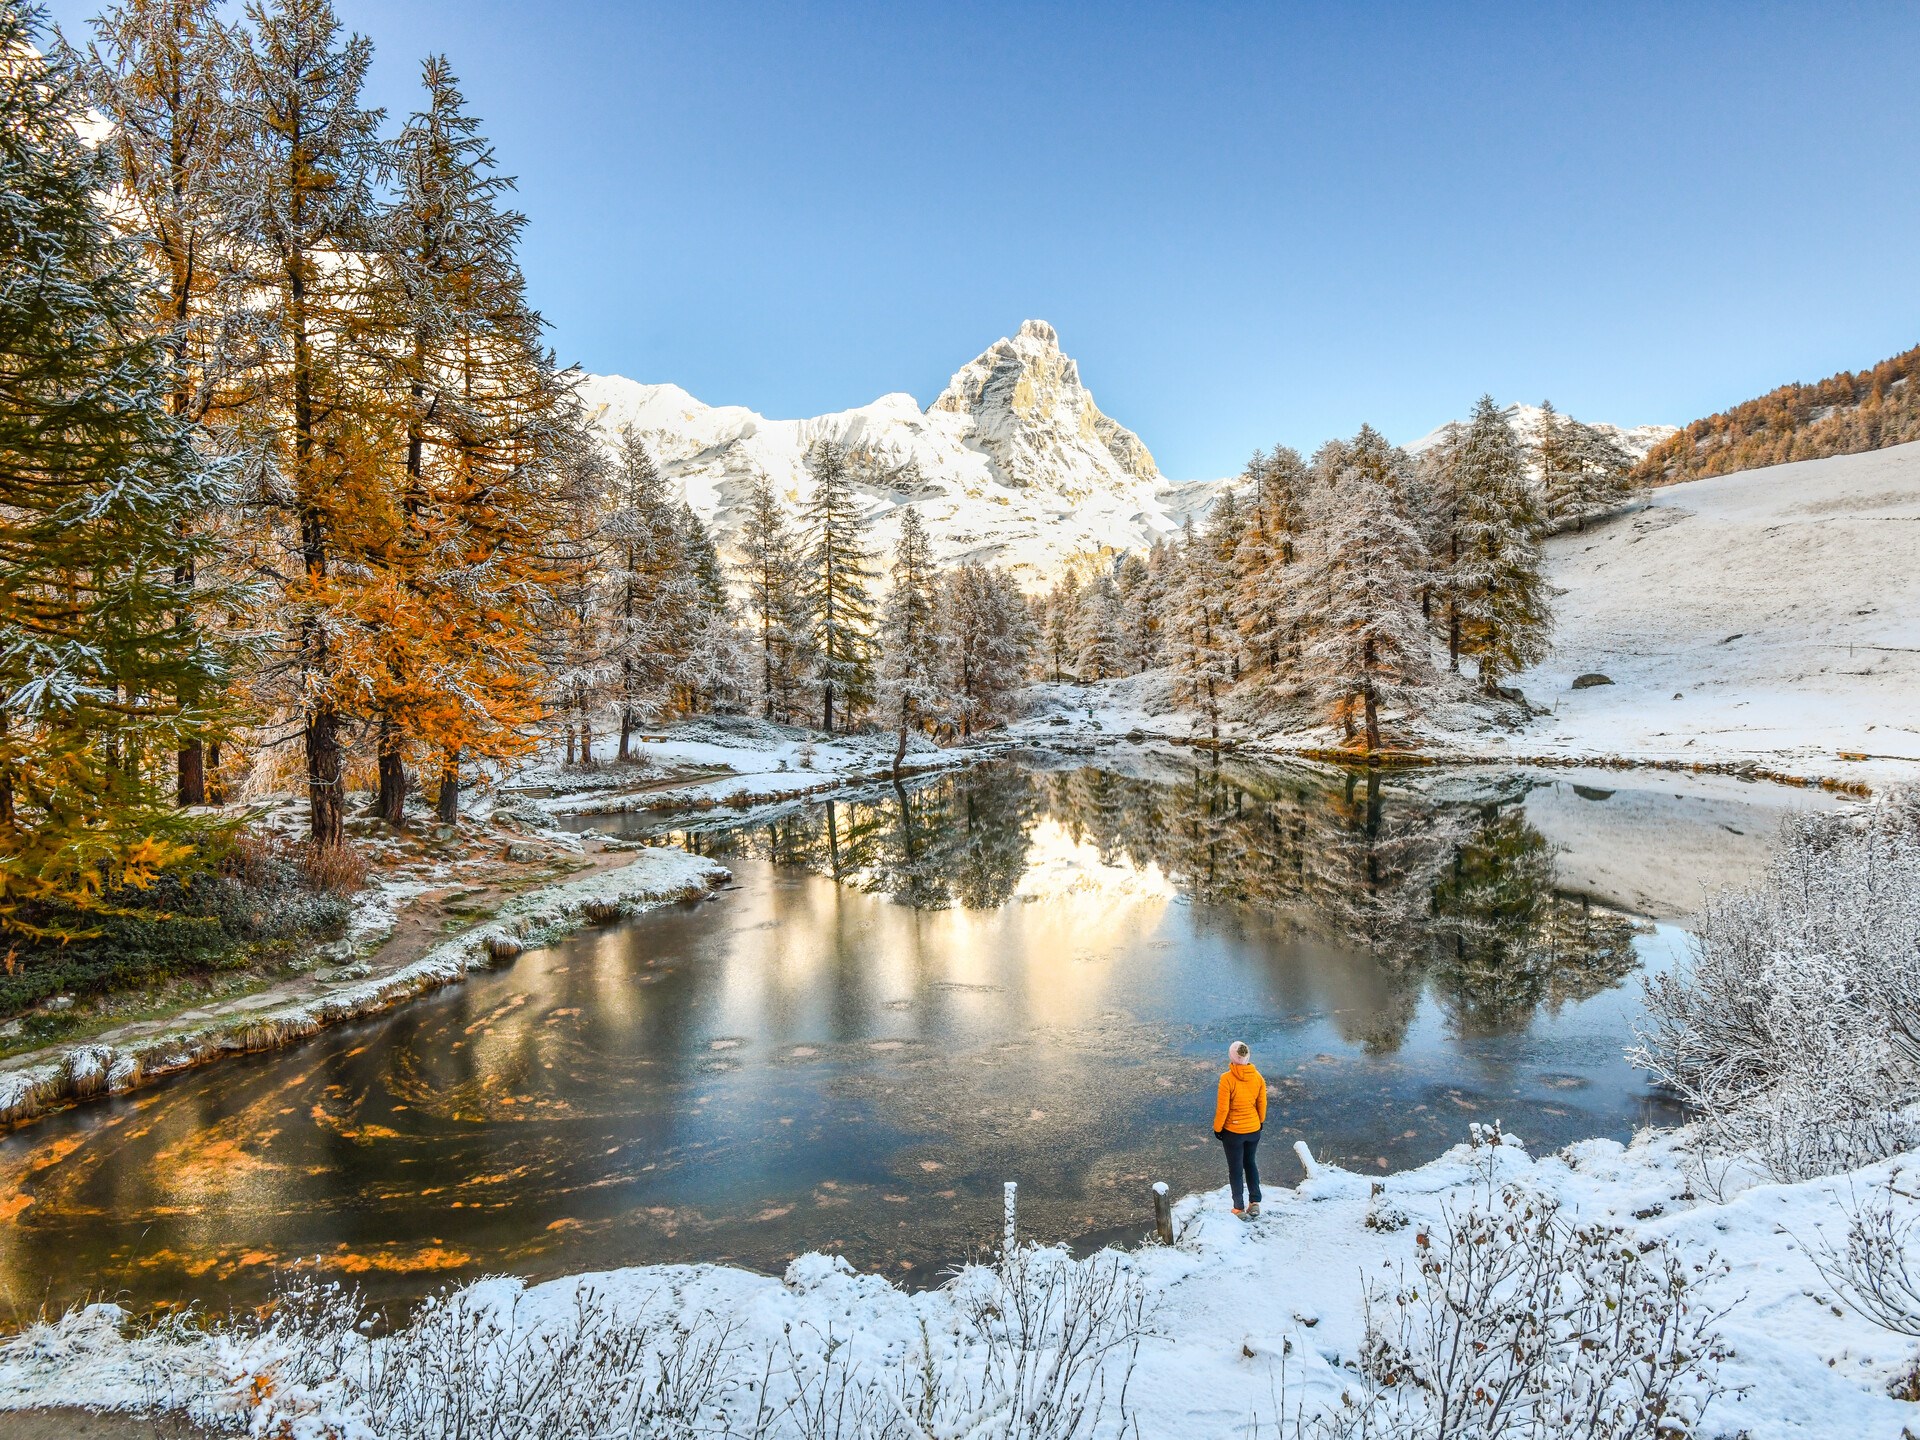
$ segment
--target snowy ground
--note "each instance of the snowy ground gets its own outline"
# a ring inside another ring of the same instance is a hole
[[[1432,757],[1482,761],[1527,757],[1753,765],[1803,778],[1857,780],[1875,788],[1920,778],[1920,443],[1863,454],[1779,466],[1660,489],[1640,509],[1547,542],[1549,578],[1558,591],[1552,652],[1515,682],[1541,716],[1504,725],[1467,697],[1446,699],[1416,729]],[[1032,686],[1032,714],[1014,729],[1025,738],[1063,740],[1141,732],[1149,738],[1203,738],[1205,721],[1175,706],[1167,673],[1152,672],[1112,682]],[[1230,701],[1221,734],[1254,752],[1338,745],[1333,727],[1286,730],[1286,717],[1239,714]],[[1604,674],[1612,683],[1574,690],[1576,677]]]
[[[1655,491],[1645,509],[1548,542],[1551,581],[1561,590],[1553,652],[1517,682],[1532,702],[1555,713],[1504,742],[1514,750],[1679,759],[1751,759],[1793,770],[1883,780],[1920,773],[1920,443],[1872,452],[1790,464],[1682,484]],[[1606,674],[1614,684],[1573,690],[1573,679],[1587,672]],[[1871,756],[1866,761],[1843,761],[1841,751]]]
[[[1299,1182],[1291,1190],[1270,1184],[1265,1214],[1251,1226],[1228,1216],[1223,1193],[1191,1197],[1175,1206],[1178,1243],[1092,1259],[1139,1282],[1150,1330],[1129,1393],[1141,1435],[1200,1439],[1276,1433],[1280,1397],[1313,1413],[1359,1385],[1355,1364],[1365,1333],[1363,1294],[1411,1274],[1442,1211],[1486,1202],[1492,1186],[1515,1184],[1561,1201],[1574,1218],[1619,1226],[1633,1248],[1670,1241],[1693,1279],[1693,1303],[1720,1312],[1720,1385],[1699,1435],[1900,1437],[1916,1409],[1886,1392],[1914,1366],[1914,1344],[1854,1314],[1808,1258],[1808,1244],[1843,1235],[1850,1198],[1894,1184],[1902,1216],[1912,1217],[1912,1156],[1847,1176],[1790,1186],[1756,1185],[1719,1202],[1692,1196],[1677,1135],[1669,1131],[1633,1144],[1590,1140],[1536,1161],[1516,1145],[1461,1146],[1423,1168],[1388,1178],[1378,1199],[1371,1178],[1324,1167],[1304,1179],[1293,1156],[1264,1156],[1267,1169]],[[590,1291],[616,1314],[668,1310],[685,1325],[711,1315],[729,1324],[727,1368],[739,1384],[708,1409],[706,1433],[742,1433],[761,1396],[748,1386],[794,1334],[816,1354],[831,1336],[845,1342],[857,1378],[892,1386],[916,1371],[925,1348],[954,1376],[985,1362],[966,1305],[996,1282],[975,1269],[939,1290],[910,1294],[822,1256],[797,1260],[782,1281],[722,1266],[635,1268],[526,1287],[507,1279],[480,1282],[465,1294],[523,1331],[562,1324]],[[32,1327],[0,1351],[0,1405],[150,1406],[163,1394],[261,1434],[372,1436],[387,1429],[339,1383],[297,1384],[283,1345],[186,1335],[129,1342],[112,1307],[102,1306],[58,1324]],[[471,1372],[460,1381],[466,1401],[478,1394]],[[368,1342],[346,1333],[337,1338],[348,1349]],[[1099,1433],[1115,1433],[1112,1405]],[[616,1374],[595,1378],[617,1394]]]

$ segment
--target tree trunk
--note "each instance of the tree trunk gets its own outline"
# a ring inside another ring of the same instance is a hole
[[[221,745],[217,740],[208,742],[205,749],[206,803],[217,806],[225,803],[227,798],[226,789],[221,777]]]
[[[907,747],[909,723],[909,706],[903,701],[901,712],[897,743],[892,766],[892,774],[897,778],[901,772]]]
[[[623,704],[621,711],[617,761],[625,763],[630,759],[630,738],[633,717],[630,710]]]
[[[1457,600],[1449,599],[1449,624],[1448,635],[1449,657],[1449,668],[1452,673],[1459,673],[1460,643],[1460,623]]]
[[[320,708],[308,716],[304,734],[311,813],[311,839],[316,846],[326,847],[341,844],[343,832],[341,781],[341,754],[338,731],[338,717],[331,708]]]
[[[1380,736],[1377,712],[1377,697],[1370,686],[1365,693],[1364,705],[1366,748],[1370,755],[1380,749]]]
[[[823,685],[823,716],[822,727],[825,732],[829,734],[833,733],[833,688],[830,682]]]
[[[458,819],[460,787],[458,755],[446,756],[442,764],[436,800],[436,816],[442,824],[453,825]]]
[[[196,739],[177,751],[177,803],[183,807],[204,805],[206,801],[206,759],[204,743]]]
[[[404,823],[404,810],[408,782],[402,754],[402,738],[397,727],[389,716],[382,715],[378,730],[378,792],[375,814],[390,826],[399,827]]]

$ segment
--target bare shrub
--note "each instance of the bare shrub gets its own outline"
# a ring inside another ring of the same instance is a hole
[[[1481,1440],[1487,1436],[1534,1440],[1674,1440],[1694,1434],[1717,1387],[1720,1313],[1703,1304],[1696,1292],[1709,1267],[1689,1267],[1666,1242],[1642,1246],[1617,1227],[1575,1224],[1549,1199],[1511,1185],[1479,1196],[1466,1210],[1444,1210],[1441,1225],[1417,1231],[1418,1269],[1391,1288],[1372,1288],[1367,1296],[1367,1335],[1359,1367],[1365,1386],[1322,1415],[1297,1410],[1279,1429],[1316,1440],[1370,1436],[1409,1440]]]
[[[896,1404],[912,1435],[962,1435],[980,1440],[1072,1440],[1093,1434],[1109,1421],[1114,1433],[1127,1433],[1132,1422],[1128,1393],[1141,1342],[1148,1334],[1146,1293],[1126,1258],[1107,1251],[1078,1262],[1061,1250],[1018,1246],[995,1267],[972,1267],[955,1280],[956,1300],[968,1326],[969,1354],[941,1361],[925,1336],[919,1365],[905,1365]]]
[[[1920,1144],[1920,1126],[1907,1111],[1920,1096],[1920,794],[1895,791],[1861,816],[1798,816],[1786,821],[1767,872],[1756,885],[1717,897],[1707,904],[1689,962],[1646,982],[1647,1015],[1631,1058],[1697,1113],[1695,1133],[1710,1188],[1719,1188],[1711,1161],[1740,1157],[1779,1181],[1792,1182],[1856,1167]]]
[[[1900,1335],[1920,1339],[1920,1216],[1897,1214],[1896,1199],[1902,1197],[1893,1176],[1884,1184],[1850,1205],[1845,1240],[1835,1245],[1823,1235],[1802,1244],[1811,1261],[1847,1306],[1873,1323]]]
[[[332,845],[307,844],[301,848],[300,857],[309,885],[318,893],[342,897],[353,895],[366,886],[369,870],[368,863],[363,853],[347,844],[341,843]]]

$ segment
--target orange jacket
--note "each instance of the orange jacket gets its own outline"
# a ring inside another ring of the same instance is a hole
[[[1261,1073],[1250,1063],[1235,1063],[1220,1077],[1213,1128],[1217,1133],[1223,1130],[1236,1134],[1252,1133],[1263,1128],[1267,1110],[1267,1085]]]

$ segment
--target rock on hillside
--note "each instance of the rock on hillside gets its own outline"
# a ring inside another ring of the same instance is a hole
[[[1046,584],[1073,558],[1146,545],[1174,531],[1190,508],[1181,498],[1190,487],[1165,481],[1144,442],[1099,409],[1050,325],[1033,319],[962,367],[927,411],[901,392],[854,409],[802,420],[772,420],[739,406],[708,407],[677,386],[641,384],[618,376],[588,376],[581,390],[596,423],[609,439],[630,424],[647,440],[660,467],[698,513],[726,536],[754,479],[764,475],[796,510],[812,491],[804,456],[813,442],[829,438],[871,458],[863,491],[878,546],[891,546],[902,506],[916,507],[943,559],[979,558],[1010,566],[1029,588]]]

